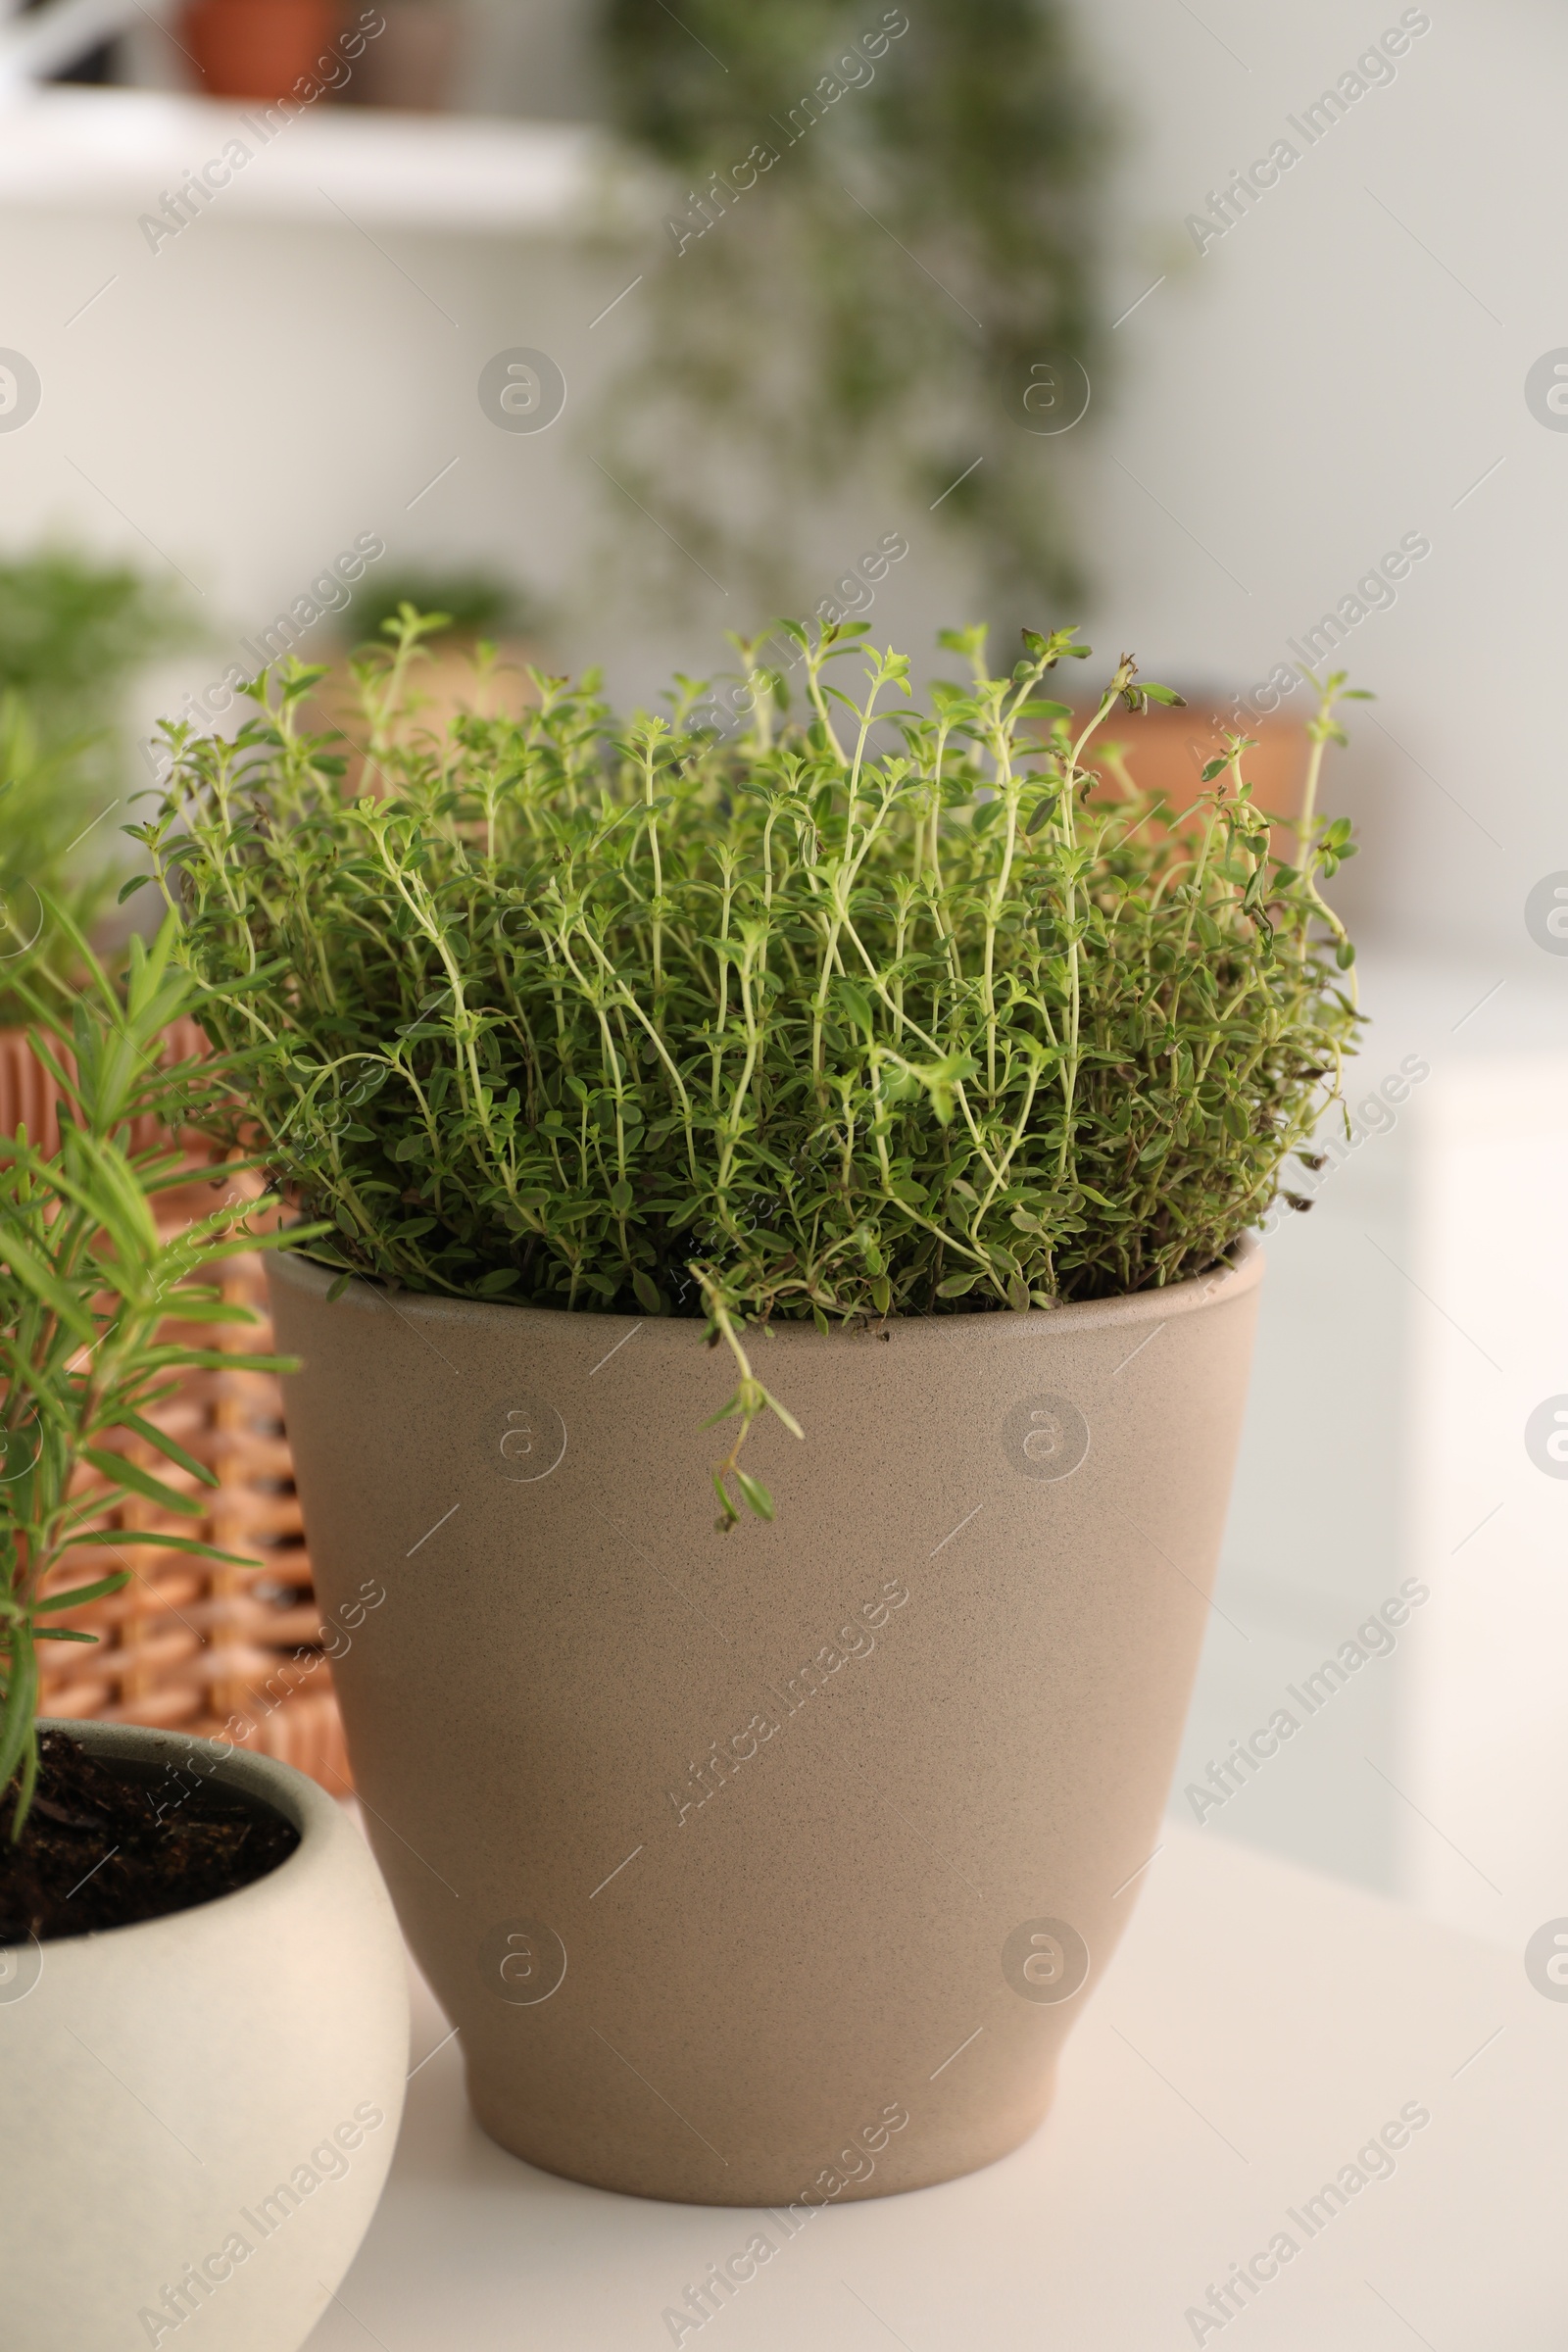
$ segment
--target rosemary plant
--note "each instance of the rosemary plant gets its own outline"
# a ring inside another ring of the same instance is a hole
[[[251,687],[258,713],[230,742],[169,727],[174,765],[160,814],[139,829],[205,991],[198,1018],[246,1072],[234,1132],[254,1121],[280,1190],[332,1228],[312,1255],[409,1289],[587,1311],[703,1315],[738,1356],[740,1439],[715,1476],[728,1526],[731,1490],[766,1516],[766,1492],[735,1468],[740,1440],[769,1399],[746,1360],[747,1324],[1054,1306],[1176,1282],[1215,1263],[1262,1214],[1336,1088],[1355,1028],[1349,944],[1318,887],[1349,851],[1348,824],[1315,816],[1317,781],[1343,675],[1322,686],[1297,854],[1281,861],[1243,771],[1249,739],[1234,736],[1186,813],[1140,790],[1122,758],[1097,769],[1092,740],[1114,707],[1179,700],[1121,660],[1086,719],[1041,692],[1047,673],[1087,647],[1031,632],[1009,676],[989,675],[979,628],[946,636],[972,673],[910,710],[905,657],[858,644],[859,628],[782,626],[806,707],[790,719],[785,672],[743,644],[748,732],[728,743],[691,723],[707,688],[681,679],[669,715],[614,724],[595,682],[535,676],[538,704],[517,720],[464,716],[437,736],[394,724],[425,625],[407,615],[361,668],[368,751],[351,784],[337,746],[300,731],[297,714],[318,673],[291,663]],[[858,695],[833,683],[837,662],[864,657]]]
[[[212,1350],[197,1344],[202,1327],[255,1321],[249,1309],[224,1300],[212,1279],[226,1258],[279,1238],[246,1231],[245,1217],[274,1204],[231,1200],[169,1237],[160,1234],[153,1210],[159,1195],[192,1177],[172,1133],[151,1150],[132,1150],[132,1125],[151,1116],[171,1131],[211,1110],[226,1085],[220,1066],[195,1061],[162,1067],[159,1054],[167,1025],[191,1009],[193,980],[172,957],[173,924],[166,924],[153,948],[133,939],[122,1000],[63,909],[48,909],[86,980],[73,1008],[52,1002],[45,972],[20,985],[40,1024],[31,1043],[63,1092],[60,1150],[47,1155],[23,1132],[0,1140],[0,1795],[20,1781],[10,1836],[20,1842],[36,1780],[37,1645],[44,1641],[90,1642],[97,1637],[53,1621],[126,1585],[130,1566],[61,1591],[51,1589],[81,1552],[148,1544],[226,1561],[235,1558],[198,1538],[104,1524],[132,1495],[187,1519],[203,1515],[200,1490],[217,1479],[161,1425],[159,1413],[181,1372],[204,1365],[287,1370],[278,1357]],[[173,1486],[125,1450],[126,1438],[140,1442],[196,1484]]]

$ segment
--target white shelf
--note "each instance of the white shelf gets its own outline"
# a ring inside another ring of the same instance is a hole
[[[158,211],[161,197],[239,138],[251,153],[200,218],[329,224],[336,205],[359,226],[388,225],[560,239],[627,231],[647,212],[638,177],[605,134],[587,125],[509,122],[476,117],[407,115],[319,105],[307,108],[264,139],[266,109],[144,90],[51,87],[13,97],[0,108],[0,209],[141,216]]]

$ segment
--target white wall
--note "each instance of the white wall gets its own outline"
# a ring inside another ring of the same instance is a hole
[[[1544,0],[1435,0],[1392,85],[1373,89],[1200,259],[1183,222],[1228,171],[1265,153],[1287,124],[1402,14],[1396,0],[1327,0],[1307,11],[1244,0],[1112,0],[1089,13],[1132,136],[1116,206],[1118,311],[1164,271],[1167,281],[1116,331],[1123,370],[1112,423],[1098,451],[1096,523],[1112,628],[1167,669],[1249,683],[1409,529],[1433,541],[1394,606],[1356,627],[1348,654],[1358,679],[1379,691],[1378,722],[1358,721],[1354,793],[1367,843],[1354,895],[1409,943],[1528,958],[1519,911],[1530,882],[1568,861],[1555,691],[1568,596],[1559,549],[1568,503],[1568,434],[1544,429],[1525,408],[1524,377],[1541,354],[1568,343],[1568,223],[1559,189],[1568,21]]]
[[[360,530],[383,535],[392,561],[454,553],[496,560],[552,593],[569,572],[589,495],[581,470],[563,461],[565,422],[533,437],[500,432],[480,414],[475,389],[480,368],[501,347],[523,344],[560,352],[582,398],[577,353],[593,316],[624,282],[617,254],[576,256],[554,231],[519,236],[420,231],[374,216],[364,234],[321,200],[314,218],[271,219],[220,203],[153,254],[136,228],[136,213],[168,183],[152,177],[144,195],[105,208],[58,207],[0,215],[7,263],[4,341],[31,356],[43,379],[44,401],[29,425],[0,437],[0,513],[10,544],[54,531],[186,576],[221,649],[265,622]],[[264,152],[248,167],[253,188],[277,161]],[[433,491],[420,492],[455,456],[461,462]],[[214,673],[200,655],[188,666],[195,681]],[[101,287],[107,287],[74,325],[65,321]],[[318,125],[305,122],[281,136],[300,141]]]
[[[1415,1653],[1406,1755],[1411,1792],[1442,1836],[1413,1823],[1406,1883],[1416,1900],[1456,1924],[1521,1945],[1544,1919],[1562,1915],[1568,1884],[1568,1468],[1526,1441],[1533,1415],[1552,1423],[1552,1402],[1568,1393],[1568,1054],[1510,1045],[1427,1100],[1415,1204],[1414,1254],[1445,1316],[1425,1312],[1425,1343],[1410,1363],[1409,1520],[1413,1553],[1438,1592]]]

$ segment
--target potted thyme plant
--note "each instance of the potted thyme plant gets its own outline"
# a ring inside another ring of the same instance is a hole
[[[1113,1948],[1163,1803],[1200,1642],[1242,1410],[1261,1256],[1248,1238],[1320,1116],[1355,1032],[1349,945],[1319,889],[1350,845],[1314,811],[1341,676],[1322,687],[1295,856],[1277,858],[1234,736],[1184,813],[1093,762],[1098,728],[1175,698],[1121,661],[1083,723],[1046,691],[1049,672],[1089,649],[1032,631],[1010,675],[990,675],[980,629],[947,638],[971,674],[910,709],[905,658],[787,623],[804,710],[788,716],[786,672],[748,650],[748,732],[727,744],[691,723],[706,689],[682,679],[669,716],[618,725],[590,684],[539,677],[532,709],[402,739],[383,714],[396,647],[364,666],[377,760],[362,777],[297,718],[317,673],[285,665],[232,743],[172,729],[169,798],[141,835],[182,928],[210,1037],[245,1067],[235,1110],[302,1215],[328,1227],[270,1260],[278,1336],[305,1363],[289,1385],[290,1431],[316,1567],[328,1600],[373,1566],[390,1588],[375,1645],[338,1675],[351,1748],[406,1931],[463,2034],[475,2112],[506,2147],[569,2177],[656,2196],[759,2204],[876,2194],[962,2173],[1017,2144],[1044,2113],[1074,2000]],[[858,649],[860,691],[834,682]]]
[[[63,908],[46,909],[85,980],[74,1008],[36,968],[14,985],[41,1022],[30,1041],[62,1095],[59,1149],[45,1154],[23,1132],[0,1138],[0,2255],[9,2335],[40,2352],[165,2337],[201,2312],[204,2341],[240,2352],[263,2343],[292,2352],[311,2330],[368,2226],[389,2162],[406,2068],[407,2001],[395,1926],[374,1870],[342,1811],[297,1771],[224,1743],[124,1725],[36,1722],[39,1644],[93,1641],[74,1618],[117,1592],[134,1607],[137,1545],[227,1558],[200,1537],[116,1522],[127,1499],[190,1524],[214,1476],[177,1440],[167,1409],[178,1376],[212,1363],[278,1369],[278,1359],[215,1354],[204,1346],[214,1324],[249,1318],[212,1280],[232,1254],[264,1245],[232,1199],[170,1237],[159,1233],[154,1202],[190,1174],[172,1132],[214,1101],[224,1073],[203,1059],[164,1067],[160,1048],[194,994],[189,974],[171,962],[172,924],[151,949],[135,939],[122,999]],[[132,1150],[133,1131],[151,1117],[171,1131],[155,1149]],[[311,2209],[275,2247],[267,2240],[310,2196]]]

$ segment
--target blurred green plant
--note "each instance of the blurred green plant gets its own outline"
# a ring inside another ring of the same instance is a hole
[[[92,821],[80,762],[95,747],[90,735],[43,747],[32,710],[24,696],[9,688],[0,692],[0,1024],[10,1025],[19,1015],[10,984],[35,954],[47,953],[46,893],[62,897],[77,923],[87,925],[103,902],[116,867],[116,838],[109,832],[94,869],[69,879],[68,860]]]
[[[821,585],[807,569],[801,525],[866,479],[889,476],[979,552],[993,598],[1075,598],[1084,586],[1052,455],[1061,445],[1022,429],[1032,368],[1074,359],[1098,381],[1106,345],[1098,286],[1101,170],[1109,146],[1109,113],[1090,85],[1067,0],[930,0],[911,12],[839,0],[691,0],[674,12],[658,0],[609,0],[601,35],[618,129],[674,176],[667,231],[622,319],[636,335],[614,406],[614,473],[691,555],[731,586],[744,581],[768,611],[800,604]],[[648,535],[646,552],[690,586],[682,555]]]
[[[37,1023],[31,1046],[62,1091],[60,1150],[46,1155],[24,1133],[0,1139],[0,1793],[17,1788],[10,1837],[20,1842],[36,1780],[37,1645],[44,1641],[92,1642],[94,1635],[57,1625],[60,1615],[116,1592],[130,1579],[129,1567],[62,1592],[49,1590],[57,1568],[78,1550],[145,1545],[234,1561],[207,1541],[148,1530],[104,1528],[104,1518],[132,1496],[186,1518],[203,1515],[202,1490],[218,1482],[160,1423],[159,1412],[186,1371],[203,1366],[291,1369],[280,1357],[214,1350],[196,1344],[202,1327],[256,1321],[250,1309],[224,1300],[214,1278],[234,1253],[275,1244],[278,1235],[247,1229],[274,1203],[230,1200],[167,1238],[154,1216],[159,1197],[192,1177],[174,1135],[215,1108],[232,1083],[222,1064],[202,1056],[166,1066],[160,1058],[168,1026],[195,1007],[201,989],[172,955],[176,926],[169,919],[153,946],[132,938],[124,991],[117,990],[63,907],[50,907],[51,930],[65,941],[84,982],[77,997],[37,968],[21,988]],[[136,1439],[196,1484],[175,1487],[122,1449]],[[151,1148],[135,1149],[133,1128],[151,1117],[167,1132]]]
[[[56,549],[0,562],[0,1026],[24,1017],[12,985],[30,956],[58,954],[62,935],[44,919],[45,902],[60,903],[79,928],[89,929],[123,865],[123,853],[107,816],[125,792],[128,754],[120,727],[125,682],[141,664],[192,639],[192,625],[183,601],[130,569]]]
[[[463,639],[495,637],[527,628],[535,617],[531,600],[512,582],[485,570],[447,571],[408,569],[368,579],[356,589],[351,619],[356,642],[375,642],[398,617],[404,605],[430,618],[440,614],[455,637]]]
[[[1109,712],[1180,700],[1119,662],[1087,723],[1040,691],[1049,670],[1089,649],[1032,631],[1010,675],[990,676],[980,628],[945,635],[971,672],[908,710],[906,658],[858,644],[863,626],[782,626],[807,691],[803,717],[788,719],[785,677],[742,645],[749,731],[728,744],[690,721],[708,687],[680,679],[671,715],[616,724],[596,686],[534,674],[539,703],[516,719],[462,716],[438,737],[399,738],[394,707],[421,623],[359,665],[371,752],[351,799],[334,740],[301,733],[297,715],[318,673],[290,663],[253,687],[259,713],[229,742],[170,725],[172,770],[161,815],[140,831],[206,993],[197,1011],[216,1047],[244,1057],[233,1135],[258,1127],[277,1187],[332,1229],[311,1253],[339,1268],[419,1290],[585,1310],[706,1315],[740,1366],[740,1438],[766,1404],[741,1338],[752,1321],[1037,1308],[1173,1283],[1218,1262],[1271,1202],[1286,1157],[1309,1139],[1356,1031],[1348,941],[1317,886],[1350,853],[1348,823],[1304,817],[1294,861],[1279,860],[1241,766],[1250,739],[1235,735],[1185,815],[1088,758]],[[1338,674],[1319,689],[1312,790],[1344,683]],[[833,664],[858,650],[866,672],[858,697],[832,683]]]
[[[84,722],[102,722],[112,714],[125,675],[156,654],[188,641],[191,623],[180,596],[149,581],[130,566],[103,563],[64,550],[47,550],[0,561],[0,690],[11,688],[26,695],[45,733],[77,733]]]

